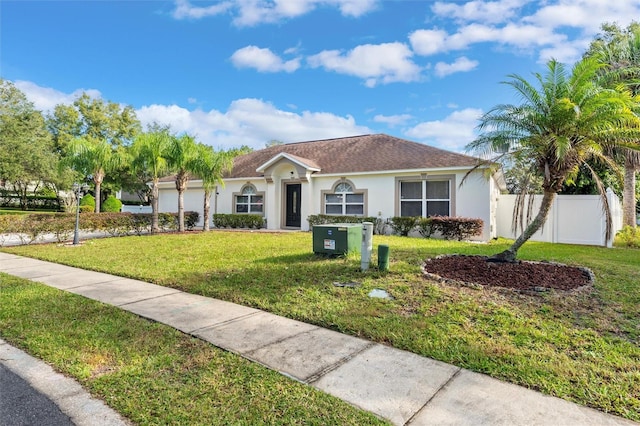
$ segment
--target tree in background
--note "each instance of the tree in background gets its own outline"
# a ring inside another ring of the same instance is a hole
[[[576,64],[570,72],[563,65],[554,60],[548,61],[545,75],[535,74],[536,80],[535,84],[517,75],[510,75],[510,80],[505,82],[523,99],[520,105],[502,104],[494,107],[481,117],[479,127],[481,135],[466,148],[485,157],[497,155],[492,161],[528,161],[529,169],[542,178],[543,197],[538,213],[509,248],[493,257],[494,261],[515,261],[519,248],[545,223],[552,203],[568,177],[582,165],[588,166],[588,160],[595,159],[604,164],[614,164],[607,149],[617,145],[640,149],[632,144],[640,134],[638,117],[632,112],[635,102],[629,90],[618,91],[599,86],[597,76],[603,65],[594,58],[585,58]],[[599,184],[604,206],[608,206],[603,186]],[[610,213],[608,215],[608,235],[611,229]]]
[[[98,144],[102,147],[109,146],[115,158],[124,158],[124,148],[131,144],[136,135],[141,131],[141,126],[131,106],[122,107],[118,104],[91,97],[84,92],[72,105],[58,104],[47,120],[47,126],[53,137],[56,150],[63,156],[71,153],[70,147],[76,140],[81,139]],[[120,177],[124,175],[124,170],[114,170],[114,173],[105,175],[99,189],[96,193],[98,206],[107,194],[122,187]],[[121,164],[119,168],[125,166]]]
[[[30,189],[36,191],[41,185],[54,184],[60,180],[57,170],[58,157],[55,153],[51,135],[47,130],[44,118],[27,99],[25,95],[10,82],[0,79],[0,179],[10,183],[13,189],[20,198],[21,209],[27,209],[27,196]]]
[[[150,196],[152,208],[152,225],[151,230],[153,234],[159,232],[158,215],[159,208],[158,203],[159,192],[158,187],[159,179],[164,176],[169,172],[169,168],[166,157],[170,146],[172,137],[169,132],[168,128],[162,128],[155,126],[147,132],[139,134],[135,139],[129,150],[129,159],[133,175],[137,176],[145,182],[151,182],[151,187]]]
[[[616,24],[606,24],[602,26],[602,32],[591,44],[585,56],[594,56],[607,65],[599,73],[607,86],[613,88],[621,84],[625,86],[635,95],[640,95],[640,23],[632,22],[626,29],[622,29]],[[623,203],[623,224],[627,226],[636,227],[636,174],[640,165],[640,152],[628,148],[623,145],[617,145],[614,152],[624,166]],[[640,101],[636,101],[636,113],[640,113]],[[640,143],[639,139],[636,143]]]
[[[210,201],[212,193],[216,190],[217,185],[224,186],[223,178],[225,173],[230,171],[233,165],[233,156],[227,152],[217,152],[210,146],[202,144],[197,144],[198,153],[192,164],[191,171],[198,178],[202,180],[202,185],[204,192],[203,217],[204,222],[203,231],[209,231],[210,208]]]

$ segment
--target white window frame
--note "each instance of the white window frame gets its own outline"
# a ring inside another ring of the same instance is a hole
[[[351,181],[341,180],[336,183],[331,191],[322,191],[322,210],[324,215],[343,216],[366,217],[366,208],[367,190],[357,190]],[[361,206],[361,213],[347,213],[347,208],[350,206]],[[327,206],[340,206],[341,213],[327,213]],[[357,202],[348,201],[348,195],[353,195],[360,196],[361,200]],[[332,202],[328,200],[331,196],[335,197],[336,195],[340,197],[340,202]]]
[[[234,214],[256,214],[264,216],[264,192],[258,192],[256,187],[252,184],[247,184],[241,188],[240,192],[233,194],[234,198]],[[247,212],[242,212],[238,211],[238,207],[239,205],[247,207]],[[247,197],[247,202],[239,203],[239,197]],[[257,206],[261,206],[261,211],[256,211],[252,209],[252,206]],[[261,201],[255,200],[260,196]]]
[[[402,178],[398,179],[398,194],[397,215],[402,217],[402,202],[419,202],[421,206],[420,217],[428,217],[428,204],[431,202],[448,202],[448,212],[447,216],[453,216],[454,206],[453,202],[454,198],[454,194],[453,179],[448,177],[435,177],[430,179],[420,178]],[[448,198],[427,198],[427,185],[430,183],[435,183],[438,182],[447,182],[448,186]],[[402,198],[402,183],[417,183],[421,183],[421,198]]]

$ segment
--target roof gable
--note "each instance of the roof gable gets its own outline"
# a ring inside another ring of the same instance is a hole
[[[472,167],[478,164],[479,159],[383,134],[375,134],[341,138],[276,145],[235,158],[233,170],[228,177],[237,178],[262,176],[259,170],[263,170],[274,162],[286,158],[311,169],[319,169],[315,174],[348,174],[379,171],[425,169]]]

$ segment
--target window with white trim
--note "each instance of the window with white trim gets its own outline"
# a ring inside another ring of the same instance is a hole
[[[235,213],[259,214],[263,214],[264,208],[264,194],[257,194],[256,188],[252,185],[247,185],[242,190],[240,194],[235,197]]]
[[[343,215],[364,216],[364,192],[355,193],[352,185],[346,182],[340,182],[335,188],[333,193],[325,193],[324,196],[325,214],[330,215]]]
[[[406,217],[413,216],[427,217],[432,216],[449,216],[451,204],[450,195],[450,180],[417,180],[415,181],[400,181],[400,216]]]

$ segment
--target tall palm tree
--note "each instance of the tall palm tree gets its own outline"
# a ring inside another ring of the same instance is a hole
[[[592,42],[587,54],[598,58],[607,65],[599,72],[608,86],[613,87],[619,84],[625,84],[635,96],[640,94],[640,24],[634,22],[624,31],[616,25],[603,25],[604,33]],[[623,147],[616,152],[624,166],[623,205],[623,224],[627,226],[636,227],[636,174],[640,165],[640,153]],[[637,108],[640,114],[640,103]]]
[[[117,168],[122,162],[121,156],[116,152],[106,140],[102,139],[95,139],[85,136],[72,140],[69,146],[68,158],[75,170],[87,177],[91,176],[95,186],[95,212],[100,213],[101,190],[101,186],[105,176]]]
[[[493,257],[497,261],[515,261],[519,249],[546,221],[551,205],[566,179],[582,165],[588,166],[587,161],[593,159],[610,165],[614,163],[607,153],[606,146],[624,145],[637,151],[639,146],[631,144],[640,133],[638,129],[638,117],[630,110],[634,103],[631,94],[625,90],[618,91],[602,87],[597,82],[597,72],[603,65],[592,57],[578,61],[570,72],[560,63],[554,60],[548,61],[546,75],[535,74],[537,86],[517,75],[510,75],[510,80],[505,83],[515,90],[522,100],[520,105],[502,104],[493,108],[481,117],[478,128],[483,133],[467,147],[482,155],[499,155],[496,159],[505,160],[516,158],[527,158],[542,179],[543,197],[538,213],[509,248]],[[608,209],[605,194],[603,205]],[[608,234],[611,228],[609,219]]]
[[[226,152],[217,152],[210,146],[202,144],[198,144],[198,154],[192,165],[192,173],[202,180],[202,185],[204,192],[203,217],[204,224],[203,231],[209,231],[210,205],[211,194],[215,190],[217,185],[224,186],[223,176],[227,172],[231,170],[233,163],[233,156]]]
[[[184,192],[187,188],[188,181],[194,167],[194,163],[197,157],[198,153],[197,145],[194,137],[187,134],[179,136],[172,136],[166,158],[169,167],[175,174],[175,186],[178,193],[178,226],[180,232],[184,232],[185,228],[184,223]]]
[[[152,184],[151,189],[152,221],[151,232],[156,234],[159,230],[158,217],[158,197],[159,193],[158,188],[159,179],[167,174],[169,170],[166,158],[171,140],[171,136],[167,130],[155,130],[148,132],[139,134],[134,141],[130,149],[131,155],[131,166],[139,175],[148,175]]]

